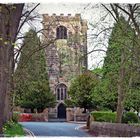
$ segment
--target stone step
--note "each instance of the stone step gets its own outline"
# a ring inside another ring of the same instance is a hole
[[[54,119],[50,118],[52,119],[48,119],[48,122],[66,122],[66,119],[60,119],[58,118]]]
[[[57,114],[55,113],[49,113],[48,116],[48,118],[53,119],[57,119]]]

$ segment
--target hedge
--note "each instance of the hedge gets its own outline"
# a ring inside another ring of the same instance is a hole
[[[127,112],[123,114],[122,121],[124,123],[138,123],[139,121],[139,119],[137,115],[133,112]]]
[[[91,112],[91,114],[93,117],[95,121],[100,122],[110,122],[115,123],[116,117],[116,112],[108,112],[100,111],[96,112],[98,111],[95,111]]]

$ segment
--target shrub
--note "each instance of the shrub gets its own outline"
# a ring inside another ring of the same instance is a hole
[[[11,121],[8,121],[8,122],[4,124],[3,129],[4,136],[10,137],[17,136],[24,136],[25,134],[23,129],[21,125],[15,122],[14,123],[11,119]]]
[[[114,123],[116,119],[116,113],[114,112],[107,112],[100,111],[96,112],[91,112],[91,114],[93,117],[95,121],[102,122],[113,122]]]
[[[124,112],[122,119],[122,123],[138,123],[139,121],[139,119],[137,115],[133,112],[126,112],[125,114]]]
[[[13,112],[12,118],[13,122],[18,122],[19,118],[19,113],[15,112]]]

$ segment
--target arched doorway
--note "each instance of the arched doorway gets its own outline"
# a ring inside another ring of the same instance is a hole
[[[57,114],[57,118],[64,119],[66,118],[66,106],[62,103],[60,103],[58,107]]]

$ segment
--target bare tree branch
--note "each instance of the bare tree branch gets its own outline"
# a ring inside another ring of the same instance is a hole
[[[21,24],[20,25],[16,34],[17,35],[23,26],[24,24],[27,20],[30,15],[40,4],[40,3],[36,5],[33,9],[28,12],[25,18]]]
[[[117,23],[117,19],[116,18],[113,14],[111,10],[108,9],[110,8],[106,8],[108,7],[103,4],[101,4],[112,16],[115,20]]]

